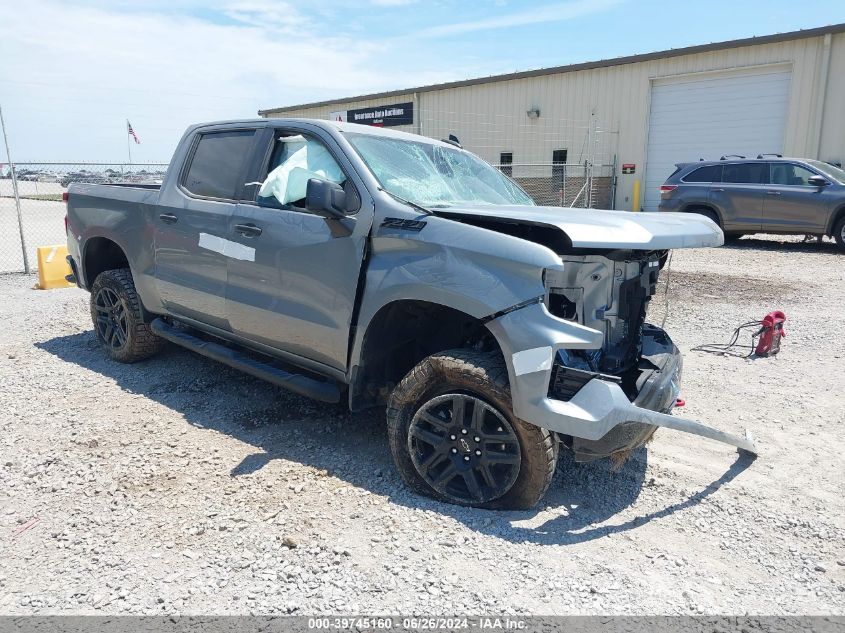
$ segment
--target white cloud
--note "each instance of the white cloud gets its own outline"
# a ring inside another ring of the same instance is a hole
[[[130,119],[143,144],[132,147],[135,160],[167,160],[183,129],[190,124],[208,120],[255,117],[260,109],[484,75],[501,70],[501,64],[487,58],[450,59],[448,49],[433,51],[401,33],[390,38],[364,37],[353,29],[332,29],[336,8],[329,3],[306,4],[266,0],[152,0],[140,3],[129,0],[29,0],[4,13],[0,25],[0,96],[16,160],[122,160],[126,154],[126,118]],[[616,0],[577,0],[490,19],[445,25],[424,30],[416,35],[437,37],[576,17],[611,7]],[[404,0],[369,0],[374,3],[393,4]]]
[[[591,14],[605,11],[620,4],[623,0],[575,0],[570,2],[544,6],[538,6],[519,12],[480,20],[441,25],[420,30],[415,34],[419,37],[439,37],[455,35],[478,31],[507,28],[535,24],[564,21]]]
[[[165,11],[114,12],[102,6],[82,6],[51,0],[32,0],[4,13],[0,26],[0,94],[16,159],[119,159],[126,155],[125,119],[129,117],[143,144],[133,148],[133,158],[152,160],[167,159],[182,130],[196,121],[256,116],[257,109],[392,88],[409,82],[401,60],[385,63],[384,45],[370,39],[326,37],[324,33],[309,34],[308,20],[285,5],[257,1],[229,2],[229,23],[220,23]],[[444,71],[417,74],[418,81],[440,81],[453,77]]]
[[[269,29],[276,29],[289,34],[301,33],[302,29],[310,25],[310,21],[287,2],[266,1],[257,1],[237,2],[223,7],[223,13],[230,18],[251,26]]]
[[[377,6],[384,7],[391,7],[404,6],[416,3],[418,0],[370,0],[370,4]]]

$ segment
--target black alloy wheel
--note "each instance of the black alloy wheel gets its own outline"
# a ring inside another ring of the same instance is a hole
[[[513,428],[506,418],[492,406],[476,396],[458,393],[448,393],[433,398],[421,406],[411,421],[408,433],[408,451],[418,472],[428,485],[445,498],[464,504],[482,504],[501,497],[513,486],[519,474],[521,461],[520,442]]]
[[[97,315],[96,320],[97,334],[103,343],[115,350],[119,350],[125,347],[128,337],[127,313],[124,305],[115,291],[108,287],[101,287],[96,294],[94,301],[94,307]]]

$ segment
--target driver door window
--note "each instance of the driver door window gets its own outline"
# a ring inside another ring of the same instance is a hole
[[[305,200],[308,180],[314,178],[326,180],[344,187],[347,177],[323,143],[316,139],[299,134],[288,136],[281,136],[276,139],[267,172],[257,194],[258,205],[264,206],[305,208]]]

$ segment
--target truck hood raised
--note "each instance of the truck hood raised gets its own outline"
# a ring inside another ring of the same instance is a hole
[[[690,213],[635,213],[624,211],[514,205],[442,206],[434,209],[438,215],[481,225],[492,230],[496,230],[496,224],[509,225],[531,225],[557,228],[565,234],[575,248],[650,250],[721,246],[724,241],[723,233],[715,223],[702,215]]]

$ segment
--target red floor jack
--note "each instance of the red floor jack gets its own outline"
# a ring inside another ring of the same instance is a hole
[[[784,327],[786,317],[783,311],[772,311],[766,315],[762,321],[752,321],[741,325],[733,331],[733,336],[728,344],[705,344],[692,349],[696,351],[702,351],[744,357],[755,355],[761,357],[770,357],[775,355],[780,351],[781,341],[786,335]],[[757,330],[751,333],[751,345],[742,344],[738,342],[740,335],[743,330],[752,328]]]
[[[772,311],[764,317],[761,323],[762,326],[755,336],[759,337],[754,353],[758,356],[772,356],[776,354],[780,351],[781,339],[787,335],[784,329],[784,323],[786,319],[784,312],[780,311]]]

